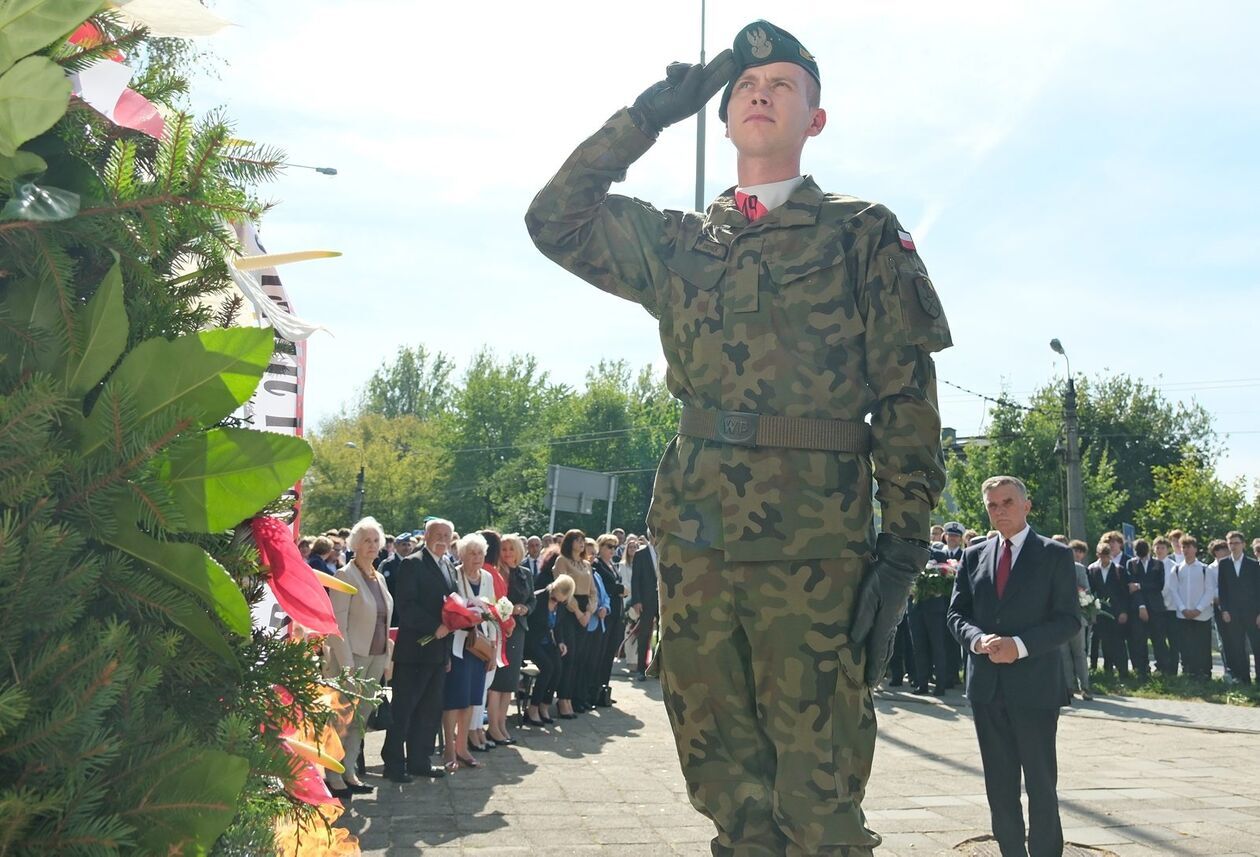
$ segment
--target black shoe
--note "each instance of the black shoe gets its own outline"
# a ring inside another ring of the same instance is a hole
[[[930,694],[935,697],[943,697],[945,694],[945,689],[938,685],[933,688]]]
[[[361,784],[347,784],[347,788],[354,794],[369,794],[375,792],[375,787],[370,785],[359,783]]]
[[[435,779],[446,775],[446,771],[442,766],[430,765],[426,767],[417,769],[409,769],[407,774],[417,776],[424,776]]]
[[[638,671],[634,677],[635,681],[646,681],[647,677],[644,671]]]
[[[576,714],[564,714],[562,713],[557,715],[560,719],[569,720],[576,719]]]
[[[339,789],[335,789],[330,787],[329,792],[333,797],[341,800],[348,801],[352,798],[353,792],[349,787]]]
[[[914,686],[912,689],[912,693],[920,695],[927,695],[929,691],[927,686]]]
[[[384,777],[392,782],[403,784],[408,784],[413,782],[414,778],[408,773],[401,771],[390,771],[388,770],[384,772]]]
[[[545,716],[540,716],[540,719],[543,725],[549,725],[554,724],[555,720],[553,718]]]
[[[525,716],[524,723],[528,726],[536,728],[545,728],[547,722],[553,722],[551,721],[536,720]]]
[[[901,687],[904,683],[904,679],[897,679],[889,682],[889,687]]]
[[[496,739],[496,744],[504,746],[509,746],[517,744],[516,740],[510,737],[500,740]]]
[[[468,746],[471,751],[476,752],[482,753],[489,752],[491,746],[485,745],[480,746],[469,742]]]

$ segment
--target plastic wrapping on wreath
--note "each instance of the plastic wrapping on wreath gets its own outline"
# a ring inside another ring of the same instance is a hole
[[[0,219],[11,219],[48,222],[68,219],[76,215],[80,208],[80,196],[75,193],[57,188],[40,186],[32,182],[14,183],[13,195],[0,211]]]

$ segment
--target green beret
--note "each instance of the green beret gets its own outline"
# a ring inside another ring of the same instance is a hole
[[[802,66],[816,81],[821,82],[817,62],[811,53],[791,34],[764,20],[757,20],[743,28],[735,37],[733,47],[737,70],[725,90],[719,108],[719,117],[723,122],[727,122],[727,107],[735,82],[746,69],[778,62],[787,62]]]

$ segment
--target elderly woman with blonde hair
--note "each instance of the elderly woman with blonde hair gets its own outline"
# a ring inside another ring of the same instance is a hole
[[[378,681],[382,680],[390,655],[389,629],[394,600],[371,563],[384,543],[384,533],[379,523],[370,516],[358,521],[347,538],[355,557],[335,573],[335,577],[357,589],[353,595],[334,589],[329,592],[341,637],[325,637],[327,653],[324,666],[327,675],[333,676],[348,668],[357,678]],[[346,769],[344,774],[328,773],[328,785],[334,796],[344,798],[356,793],[370,793],[373,789],[359,781],[353,773],[363,740],[362,728],[352,722],[341,738],[345,752],[343,761]]]

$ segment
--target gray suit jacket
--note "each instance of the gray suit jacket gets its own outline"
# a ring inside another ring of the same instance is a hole
[[[334,590],[329,593],[342,637],[327,637],[328,655],[326,666],[334,675],[344,667],[354,668],[354,656],[367,657],[370,648],[377,617],[377,606],[372,589],[355,564],[351,562],[337,571],[336,577],[356,587],[359,592],[351,595]],[[386,627],[390,625],[393,609],[393,599],[388,590],[385,579],[378,575],[381,592],[386,602]]]

